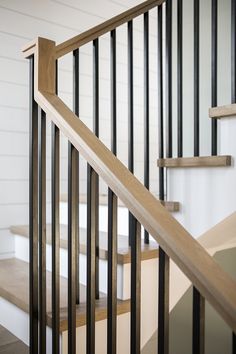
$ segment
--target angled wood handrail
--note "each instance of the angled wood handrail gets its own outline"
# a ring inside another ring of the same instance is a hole
[[[236,283],[231,277],[227,275],[208,253],[202,247],[172,216],[161,204],[128,170],[106,147],[58,97],[54,94],[38,92],[37,96],[37,100],[50,118],[77,149],[100,176],[121,200],[144,227],[155,239],[171,258],[189,278],[194,285],[222,316],[234,331],[236,330]]]
[[[166,0],[148,0],[116,16],[76,36],[56,46],[56,50],[55,55],[57,59],[63,56],[85,44],[88,43],[101,36],[137,17],[143,14],[149,10],[157,6],[162,4]],[[32,55],[37,42],[37,39],[32,41],[22,48],[22,53],[23,51],[25,57]]]
[[[47,115],[83,156],[98,174],[114,192],[137,219],[159,244],[162,248],[187,276],[194,285],[220,314],[236,333],[236,282],[227,274],[223,270],[205,250],[172,216],[161,204],[88,128],[60,99],[55,93],[55,73],[56,47],[54,42],[39,38],[34,48],[35,62],[35,99]]]

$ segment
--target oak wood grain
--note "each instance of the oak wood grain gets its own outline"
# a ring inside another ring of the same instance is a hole
[[[160,201],[162,204],[168,211],[173,212],[178,212],[180,209],[180,203],[175,201]],[[100,194],[99,197],[99,205],[106,206],[108,205],[108,196],[104,194]],[[80,194],[79,199],[80,203],[85,204],[87,203],[87,198],[86,194]],[[68,201],[68,197],[67,194],[62,194],[60,198],[61,203],[62,202],[66,202]],[[118,198],[118,206],[121,207],[125,207],[124,203],[120,200]]]
[[[222,167],[231,166],[231,160],[232,160],[231,156],[225,155],[227,156],[210,156],[192,157],[174,158],[170,158],[158,159],[157,161],[157,165],[158,167],[179,168],[202,167]]]
[[[13,259],[0,260],[0,296],[21,309],[22,310],[27,313],[29,312],[29,264],[18,259],[12,258]],[[63,277],[60,277],[60,332],[64,331],[68,329],[67,312],[67,279]],[[81,304],[77,305],[76,322],[78,327],[86,324],[86,287],[80,284],[80,298]],[[96,301],[96,322],[107,318],[106,296],[100,292],[100,299]],[[51,327],[51,272],[47,272],[47,317],[47,324]],[[129,312],[130,303],[127,301],[117,300],[117,315]]]
[[[210,108],[209,111],[209,117],[212,118],[220,118],[231,117],[236,116],[236,104],[231,104],[227,105]]]
[[[126,264],[131,262],[130,248],[128,244],[128,237],[126,236],[118,235],[118,264]],[[142,239],[141,250],[141,261],[157,258],[159,254],[159,248],[156,242],[149,241],[151,242],[146,245]],[[107,233],[99,231],[99,258],[104,260],[108,260],[108,249]],[[11,227],[10,230],[13,234],[18,235],[29,238],[29,229],[28,225],[17,225]],[[68,242],[67,240],[68,234],[67,225],[60,225],[60,247],[66,249],[68,248]],[[86,254],[86,244],[87,230],[83,228],[79,228],[80,242],[80,254]],[[46,230],[47,243],[51,245],[51,225],[47,225]]]

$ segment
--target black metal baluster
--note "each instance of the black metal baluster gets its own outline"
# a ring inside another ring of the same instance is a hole
[[[177,98],[178,124],[178,157],[182,157],[183,155],[183,0],[178,0],[177,9],[177,42],[178,40],[177,49]]]
[[[162,248],[159,248],[159,286],[158,293],[159,291],[158,300],[158,353],[165,354],[169,354],[169,258]]]
[[[149,172],[150,165],[149,152],[149,14],[147,11],[144,15],[144,184],[147,189],[149,189],[149,177],[150,179]],[[149,242],[149,235],[147,231],[145,229],[144,234],[144,241],[147,245]]]
[[[232,103],[236,103],[236,5],[235,0],[231,0],[231,95]]]
[[[199,130],[200,132],[199,124],[200,126],[199,117],[199,20],[199,0],[194,0],[194,156],[199,156],[199,151],[200,151],[199,147],[200,137]]]
[[[30,265],[29,269],[30,273],[30,345],[30,354],[38,354],[38,106],[34,99],[34,58],[33,55],[30,59],[30,81],[29,85],[30,91],[29,93],[30,97],[30,105],[29,110],[30,114],[29,119],[29,138],[30,136],[29,145],[30,148],[29,153],[29,218],[30,250]]]
[[[76,354],[76,289],[79,285],[77,282],[76,272],[77,264],[76,259],[78,224],[78,157],[76,148],[71,144],[69,144],[68,149],[68,166],[69,164],[68,173],[68,239],[68,350],[70,354]]]
[[[134,106],[133,83],[133,24],[132,20],[128,22],[128,168],[133,174],[134,170],[134,121],[133,123],[134,116],[134,112],[133,108]],[[133,215],[129,212],[129,246],[131,243],[131,236],[134,231],[134,219]]]
[[[198,290],[194,287],[193,290],[193,330],[192,334],[193,338],[192,343],[192,353],[195,354],[204,354],[205,350],[205,300],[201,295]]]
[[[217,51],[218,25],[217,27],[218,19],[217,21],[218,12],[217,7],[218,9],[218,0],[212,0],[212,23],[211,34],[212,46],[211,51],[212,49],[211,66],[211,84],[212,96],[212,100],[211,104],[213,108],[217,106]],[[211,125],[212,131],[212,140],[211,149],[212,155],[217,155],[217,121],[216,119],[212,119]]]
[[[234,332],[232,335],[232,354],[236,354],[236,336]]]
[[[212,70],[211,75],[211,84],[212,96],[212,100],[211,104],[213,108],[217,106],[217,61],[218,63],[217,57],[217,53],[218,31],[218,24],[217,26],[218,20],[217,21],[218,13],[218,0],[212,0],[212,33],[211,37],[212,41],[212,51],[211,66]],[[212,129],[212,147],[211,149],[212,155],[217,155],[217,119],[212,119],[211,125]]]
[[[79,230],[79,153],[77,150],[77,163],[78,167],[77,176],[77,187],[76,185],[77,191],[77,212],[76,210],[77,218],[77,228],[76,241],[77,245],[76,250],[76,282],[77,286],[76,287],[76,303],[79,304],[80,302],[80,279],[79,274],[80,268],[79,264],[80,254]],[[76,49],[73,53],[73,108],[74,112],[78,117],[79,115],[79,49]]]
[[[107,354],[116,354],[117,326],[117,253],[117,196],[108,188],[108,296],[107,313],[108,311],[107,320]],[[111,32],[111,150],[115,156],[116,155],[117,149],[117,106],[116,101],[117,97],[116,92],[116,30],[111,31]]]
[[[166,3],[166,118],[167,116],[166,123],[166,157],[171,159],[172,155],[172,0],[167,0]]]
[[[39,124],[39,354],[45,354],[46,352],[46,291],[47,287],[46,286],[46,115],[44,111],[40,109]]]
[[[52,159],[52,177],[51,175],[52,183],[52,241],[52,307],[52,350],[53,354],[60,354],[60,338],[59,334],[60,324],[60,266],[59,262],[60,252],[60,241],[59,216],[60,186],[59,182],[60,176],[60,132],[57,126],[53,122],[51,126],[52,136],[52,153],[51,151]],[[56,80],[57,82],[57,65],[56,63]],[[56,82],[56,92],[58,91]]]
[[[158,69],[157,67],[158,75],[158,125],[159,157],[161,160],[164,156],[164,135],[163,112],[163,46],[162,42],[163,34],[163,6],[161,5],[157,7],[158,25],[158,38],[157,51],[158,49],[157,57],[157,61]],[[159,166],[159,199],[164,201],[164,168]]]
[[[99,134],[99,40],[95,39],[93,42],[93,129],[94,133],[98,138]],[[96,249],[96,266],[95,270],[96,274],[96,298],[99,299],[99,178],[97,174],[95,174],[96,186],[95,196],[96,212],[95,227]]]
[[[131,327],[130,334],[131,332],[130,343],[130,350],[131,354],[140,354],[140,321],[141,299],[141,226],[139,222],[134,218],[134,233],[132,233],[131,242],[131,306]]]
[[[162,248],[159,248],[159,276],[158,299],[158,353],[165,354],[169,354],[169,258]],[[166,129],[166,157],[172,157],[172,53],[172,1],[167,0],[166,5],[166,112],[167,116]],[[162,55],[162,7],[158,6],[158,51],[161,51],[158,54],[158,77],[160,82],[158,83],[159,91],[159,157],[163,158],[164,153],[163,142],[163,92],[162,88],[163,80]],[[159,174],[160,178],[159,185],[159,191],[160,199],[164,201],[164,170],[159,169]]]
[[[97,181],[96,174],[90,165],[88,165],[87,172],[87,177],[88,181],[87,186],[87,305],[86,313],[87,321],[86,320],[87,325],[86,330],[87,330],[86,337],[86,354],[95,354],[95,309],[96,287],[96,203]]]

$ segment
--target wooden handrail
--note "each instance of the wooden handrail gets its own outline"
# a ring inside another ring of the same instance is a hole
[[[154,238],[162,248],[187,276],[194,285],[220,314],[232,329],[236,333],[236,282],[228,275],[224,271],[204,249],[172,216],[161,204],[111,152],[61,100],[55,93],[55,68],[56,48],[54,42],[43,39],[38,39],[35,49],[35,99],[47,115],[75,147],[106,183],[122,201],[135,217]]]
[[[63,56],[85,44],[90,42],[102,35],[103,35],[135,18],[143,14],[154,7],[162,4],[166,0],[148,0],[116,16],[72,38],[56,46],[56,50],[55,55],[57,59]],[[33,40],[29,44],[22,48],[25,57],[29,57],[32,53],[36,44],[37,40]]]
[[[166,0],[148,0],[116,16],[106,21],[101,24],[94,27],[86,31],[81,34],[74,37],[60,44],[56,48],[56,57],[59,58],[63,56],[85,44],[90,42],[98,37],[107,33],[121,25],[124,24],[138,16],[143,14],[154,7],[162,4]]]

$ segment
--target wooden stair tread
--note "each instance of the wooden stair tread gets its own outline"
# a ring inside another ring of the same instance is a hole
[[[165,206],[168,211],[173,212],[178,212],[180,208],[180,206],[179,202],[173,201],[161,201],[162,205]],[[103,206],[107,206],[108,204],[108,196],[105,194],[100,194],[99,197],[99,205]],[[87,195],[85,194],[80,194],[79,196],[79,200],[81,204],[86,204],[87,202]],[[68,195],[66,194],[62,194],[60,197],[60,201],[63,202],[67,203],[68,201]],[[118,200],[118,206],[121,207],[125,207],[124,203],[119,199]]]
[[[216,118],[216,119],[228,117],[236,116],[236,104],[228,104],[230,105],[226,105],[210,108],[209,111],[209,117],[212,118]]]
[[[0,260],[0,296],[27,313],[29,312],[29,264],[13,257],[12,259]],[[67,279],[63,277],[60,277],[60,332],[67,330]],[[80,284],[81,305],[77,305],[77,318],[76,316],[77,328],[86,324],[86,287]],[[102,320],[107,318],[107,311],[106,298],[104,294],[100,294],[100,299],[96,301],[96,321]],[[47,324],[51,326],[51,272],[47,272]],[[129,312],[130,306],[129,300],[121,301],[123,300],[117,300],[117,313],[118,315]]]
[[[160,167],[176,168],[205,167],[222,167],[231,166],[231,156],[227,155],[223,156],[207,156],[193,157],[171,158],[158,159],[157,162],[157,166]]]
[[[118,235],[118,264],[125,264],[131,262],[130,252],[130,248],[128,245],[128,237],[126,236]],[[153,259],[158,257],[158,244],[154,242],[151,242],[147,245],[142,241],[141,255],[143,260]],[[99,255],[101,259],[107,260],[107,233],[100,231],[99,234],[100,251]],[[13,234],[23,236],[29,238],[29,225],[20,225],[18,226],[13,226],[9,229]],[[60,225],[60,247],[66,249],[67,249],[67,225]],[[87,230],[81,227],[79,231],[80,243],[80,253],[86,254],[86,236]],[[51,224],[47,224],[46,231],[47,243],[51,245]]]

